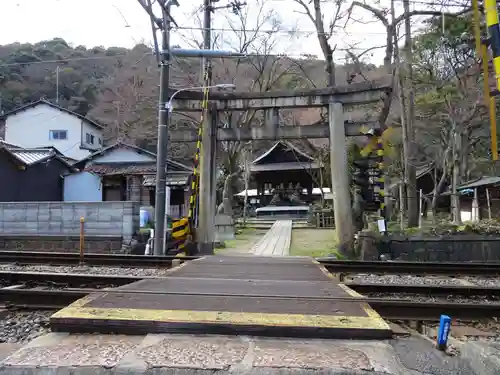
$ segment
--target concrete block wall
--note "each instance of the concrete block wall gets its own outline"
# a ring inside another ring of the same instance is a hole
[[[140,206],[139,202],[128,202],[0,202],[0,235],[65,236],[79,236],[80,230],[80,217],[85,219],[85,234],[91,236],[103,236],[122,237],[124,241],[130,240],[133,234],[139,230],[139,216]]]

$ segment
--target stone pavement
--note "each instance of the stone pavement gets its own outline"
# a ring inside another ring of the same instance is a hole
[[[255,244],[251,250],[251,253],[261,256],[288,256],[290,247],[292,226],[292,220],[277,220],[265,235]]]
[[[187,335],[173,335],[165,334],[141,336],[99,335],[70,335],[62,333],[51,333],[34,340],[20,349],[13,345],[10,355],[0,363],[0,375],[119,375],[189,375],[221,375],[225,374],[266,375],[304,374],[339,375],[475,375],[458,357],[449,357],[435,350],[429,341],[418,338],[412,338],[384,341],[275,339],[231,336]]]

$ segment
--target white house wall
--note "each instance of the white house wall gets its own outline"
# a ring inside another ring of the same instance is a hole
[[[101,148],[102,148],[102,131],[98,129],[90,124],[84,121],[82,121],[82,133],[81,135],[82,143],[84,146],[94,150],[94,152]],[[87,139],[86,134],[90,134],[94,136],[94,144],[87,143]]]
[[[67,202],[98,202],[102,201],[102,189],[101,178],[97,175],[87,172],[79,172],[81,173],[72,174],[64,177],[64,191],[63,200]]]
[[[106,163],[134,163],[155,162],[156,158],[147,154],[139,153],[134,150],[129,149],[125,148],[115,148],[101,156],[95,157],[92,161],[93,164]]]
[[[80,149],[82,132],[82,120],[77,117],[59,110],[48,105],[42,104],[21,111],[11,115],[6,118],[5,129],[5,142],[12,143],[27,148],[50,146],[56,147],[60,151],[66,156],[78,160],[88,156],[90,151]],[[63,140],[54,140],[49,137],[50,130],[67,130],[67,139]]]

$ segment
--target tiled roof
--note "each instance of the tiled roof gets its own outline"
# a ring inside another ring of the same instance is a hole
[[[0,139],[0,146],[2,146],[8,149],[22,149],[22,147],[21,146],[6,142],[2,139]]]
[[[137,146],[125,143],[119,141],[119,142],[104,148],[92,154],[85,158],[78,161],[76,165],[82,168],[92,160],[104,155],[114,149],[122,147],[129,149],[134,150],[139,153],[150,156],[156,160],[156,154],[144,149]],[[172,169],[176,171],[185,172],[192,172],[193,168],[191,167],[171,159],[167,159],[167,169]],[[105,165],[112,168],[119,164],[113,163],[114,164],[109,163]],[[156,167],[153,172],[155,174]],[[121,162],[120,165],[124,165]],[[87,167],[84,168],[87,170]]]
[[[43,161],[55,158],[61,161],[69,167],[70,167],[70,163],[63,158],[56,149],[51,147],[43,148],[38,148],[26,149],[19,146],[14,145],[3,142],[0,142],[0,150],[4,149],[3,150],[14,158],[22,163],[27,166],[33,165]]]
[[[471,189],[484,186],[487,186],[500,184],[500,177],[492,176],[490,177],[484,177],[475,181],[471,181],[462,185],[457,188],[460,190],[467,189]]]
[[[138,175],[156,173],[156,163],[146,163],[142,164],[138,163],[131,164],[119,163],[109,163],[107,164],[99,164],[87,165],[84,169],[84,171],[91,172],[96,174],[105,175]]]
[[[290,151],[294,153],[295,158],[297,162],[310,162],[314,161],[314,158],[300,150],[296,146],[289,142],[285,141],[277,141],[273,146],[260,156],[254,160],[253,160],[252,164],[266,164],[266,158],[274,152],[285,152]]]
[[[27,165],[31,165],[42,161],[51,157],[55,155],[55,153],[51,151],[45,150],[35,150],[13,149],[9,149],[10,153],[16,158],[22,162]]]

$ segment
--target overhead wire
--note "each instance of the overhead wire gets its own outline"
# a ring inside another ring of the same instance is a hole
[[[262,33],[267,34],[273,33],[280,34],[287,34],[291,36],[298,34],[318,34],[317,30],[313,29],[290,28],[284,29],[276,28],[272,29],[254,28],[238,28],[225,27],[221,28],[211,28],[215,32],[232,32],[236,33],[241,32]],[[0,63],[0,67],[23,66],[46,64],[54,64],[78,61],[101,60],[109,60],[118,59],[126,56],[126,53],[110,56],[98,56],[65,58],[61,59],[39,61],[6,63]],[[458,7],[465,8],[465,5],[457,4],[446,4],[434,1],[410,0],[410,3],[431,6]],[[349,31],[345,32],[346,36],[351,35],[358,35],[368,36],[385,35],[386,33],[382,31],[378,32],[372,31],[357,32]],[[314,54],[296,54],[276,53],[274,54],[283,57],[295,58],[314,57]],[[201,31],[205,28],[198,26],[179,26],[172,29],[177,30]],[[366,48],[352,46],[348,50],[362,51],[366,50]],[[269,54],[264,54],[252,53],[252,57],[269,56]],[[291,1],[289,0],[270,0],[277,2]],[[404,0],[396,0],[395,1],[401,2]]]

